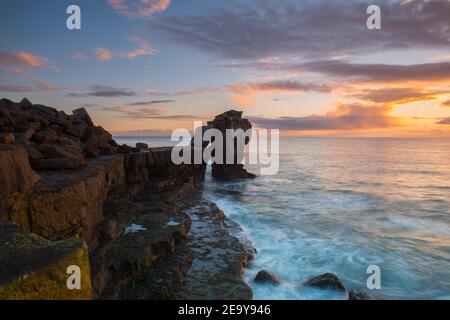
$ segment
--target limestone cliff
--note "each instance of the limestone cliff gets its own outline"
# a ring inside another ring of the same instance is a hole
[[[0,173],[0,221],[9,221],[0,225],[0,241],[6,245],[0,251],[1,270],[0,299],[87,299],[91,297],[110,299],[149,299],[230,298],[251,299],[252,293],[241,277],[242,269],[254,253],[245,247],[228,232],[228,221],[217,207],[202,198],[202,189],[206,165],[175,165],[170,161],[171,148],[149,148],[142,144],[137,148],[118,146],[109,133],[93,124],[85,109],[79,109],[68,115],[53,108],[32,104],[26,99],[18,104],[4,99],[0,101]],[[67,264],[79,265],[82,270],[82,277],[87,279],[82,290],[69,291],[65,286]],[[205,272],[197,263],[213,259],[218,267]],[[198,235],[198,230],[202,229],[208,237]]]

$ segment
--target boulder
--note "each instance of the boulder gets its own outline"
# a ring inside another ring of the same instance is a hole
[[[345,288],[340,280],[335,274],[331,273],[326,273],[312,278],[307,281],[303,284],[305,286],[316,287],[324,289],[332,289],[340,291],[345,291]]]
[[[21,100],[20,105],[24,108],[28,108],[32,106],[32,103],[26,98],[25,98]]]
[[[149,145],[148,147],[148,144],[144,143],[137,143],[136,146],[137,149],[148,149]]]
[[[14,128],[16,123],[10,113],[9,109],[8,109],[5,107],[0,107],[0,118],[1,118],[3,123],[3,127],[10,127]]]
[[[65,132],[76,137],[81,139],[84,140],[88,131],[89,126],[83,121],[79,120],[71,120],[65,124],[64,131]]]
[[[77,120],[80,120],[84,122],[89,126],[94,126],[94,124],[91,118],[85,108],[80,108],[78,109],[77,109],[72,112],[73,114],[73,118]]]
[[[0,145],[0,193],[9,194],[28,192],[40,178],[31,168],[26,150],[23,146],[15,145]]]
[[[16,142],[22,144],[23,144],[29,141],[33,136],[35,132],[35,129],[31,128],[30,128],[24,132],[24,133],[17,137]]]
[[[50,128],[46,128],[38,131],[33,135],[32,140],[39,144],[44,143],[55,141],[58,137],[58,135],[56,131],[54,129]]]
[[[348,292],[348,296],[349,300],[386,300],[388,299],[384,296],[380,295],[376,293],[371,292],[367,292],[354,289]]]
[[[254,279],[255,282],[262,283],[266,283],[276,285],[280,285],[284,283],[284,280],[283,280],[273,273],[269,271],[265,270],[260,270],[262,271],[259,271]]]
[[[11,144],[15,139],[14,135],[11,133],[0,133],[0,143],[7,144]]]
[[[28,124],[29,128],[31,128],[35,130],[37,130],[41,129],[42,125],[40,122],[29,122]]]

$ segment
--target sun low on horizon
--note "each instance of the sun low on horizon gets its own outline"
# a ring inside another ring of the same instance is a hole
[[[19,0],[0,2],[0,9],[3,15],[0,31],[0,97],[18,101],[25,97],[33,102],[62,109],[68,113],[79,107],[85,107],[96,123],[117,135],[169,135],[176,128],[192,129],[194,121],[206,121],[229,109],[241,110],[257,128],[279,129],[282,136],[413,137],[450,137],[450,0],[327,1],[197,0],[121,0],[33,1]],[[380,7],[380,28],[370,29],[367,25],[369,5]],[[73,14],[67,9],[72,5],[79,7],[79,28],[69,29],[66,21]]]

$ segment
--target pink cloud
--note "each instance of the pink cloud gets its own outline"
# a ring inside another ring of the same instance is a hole
[[[162,12],[167,9],[171,2],[171,0],[108,0],[109,5],[120,14],[129,17],[136,17],[140,18],[152,16],[156,13]]]
[[[54,84],[44,81],[38,81],[37,84],[37,88],[41,91],[52,91],[59,90],[60,88]]]
[[[121,58],[126,58],[131,59],[142,56],[151,55],[158,51],[152,47],[148,42],[143,39],[132,36],[128,40],[137,47],[129,51],[121,52],[113,52],[108,49],[99,47],[100,48],[93,48],[94,53],[97,60],[102,61],[108,61],[116,57]]]
[[[103,62],[104,61],[108,61],[112,59],[113,57],[113,56],[112,52],[107,49],[103,48],[93,48],[93,49],[96,59]]]
[[[13,53],[5,52],[0,50],[0,68],[22,68],[45,69],[50,69],[57,70],[57,68],[53,62],[47,58],[42,56],[35,55],[31,53],[24,51]]]

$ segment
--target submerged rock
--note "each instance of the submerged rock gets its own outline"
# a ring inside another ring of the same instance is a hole
[[[348,296],[349,300],[388,300],[387,297],[380,295],[376,293],[371,292],[367,292],[354,289],[348,292]]]
[[[324,289],[332,289],[341,291],[345,291],[345,288],[340,280],[335,274],[331,273],[326,273],[321,275],[314,277],[302,284],[305,286],[316,287]]]
[[[280,285],[286,282],[273,273],[269,271],[265,270],[262,270],[258,272],[254,279],[255,282],[262,283],[268,283],[276,285]]]

